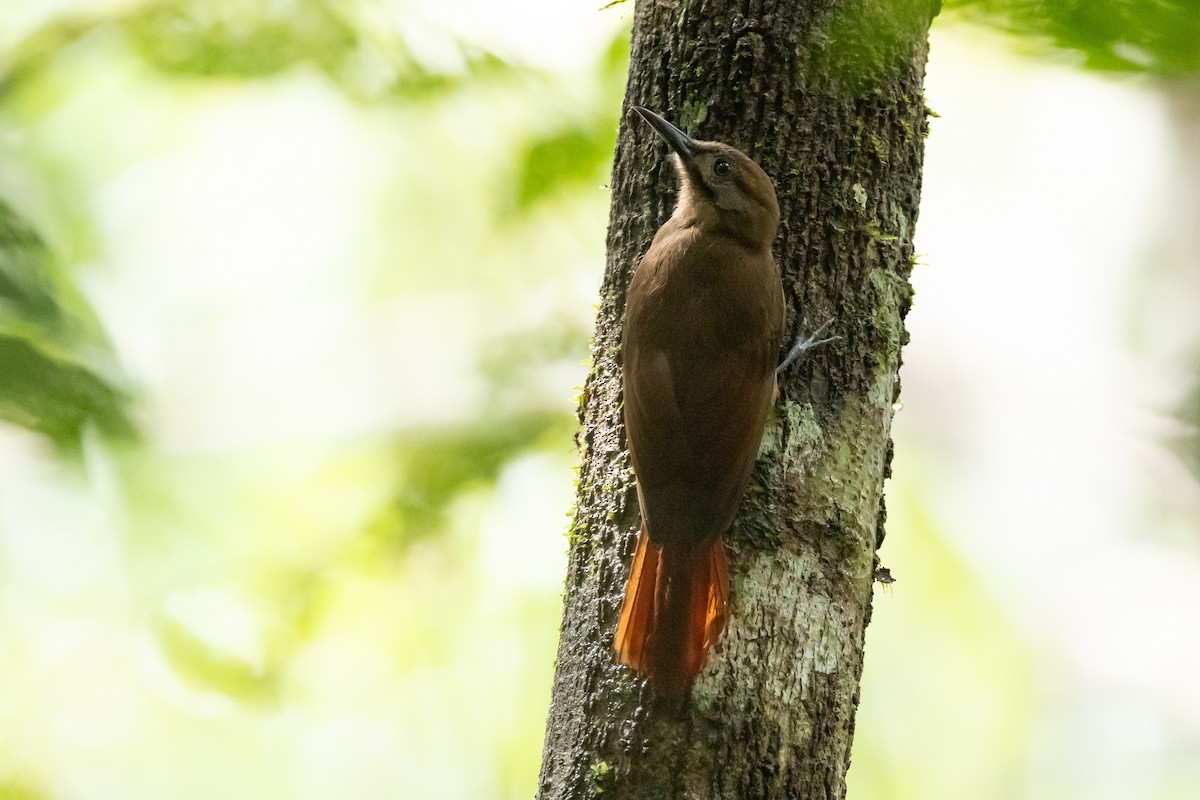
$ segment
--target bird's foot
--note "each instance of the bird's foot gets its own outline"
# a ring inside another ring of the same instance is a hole
[[[824,338],[820,338],[825,332],[835,319],[830,318],[810,335],[806,337],[802,333],[776,370],[776,375],[780,374],[803,356],[810,350],[820,345],[838,340],[843,337],[836,335]]]

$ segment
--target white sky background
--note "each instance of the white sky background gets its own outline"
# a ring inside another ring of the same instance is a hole
[[[947,30],[935,33],[925,95],[937,113],[928,143],[917,251],[926,254],[917,270],[896,435],[896,472],[913,462],[944,504],[933,513],[985,586],[1038,649],[1054,655],[1050,692],[1062,705],[1049,725],[1063,724],[1072,736],[1047,735],[1048,749],[1073,740],[1080,781],[1094,781],[1097,797],[1137,797],[1135,777],[1151,781],[1172,741],[1147,709],[1170,709],[1174,721],[1200,737],[1200,638],[1200,562],[1196,555],[1200,492],[1154,437],[1189,386],[1179,352],[1198,346],[1194,304],[1176,303],[1161,312],[1136,308],[1137,286],[1172,210],[1174,142],[1161,97],[1136,82],[1114,82],[1009,56],[996,39]],[[103,184],[96,213],[120,272],[94,271],[86,282],[126,365],[147,390],[152,424],[163,446],[183,452],[255,446],[302,435],[339,436],[467,415],[477,388],[470,353],[503,322],[451,292],[361,318],[366,276],[346,276],[347,253],[358,253],[361,217],[381,176],[372,166],[396,143],[306,78],[187,108],[173,147]],[[29,493],[0,510],[0,529],[11,572],[24,576],[6,588],[11,603],[26,584],[51,593],[121,579],[107,534],[117,512],[105,486],[89,501],[49,487],[17,437],[0,448],[0,478]],[[446,1],[422,0],[405,6],[405,33],[432,62],[449,57],[440,30],[547,69],[575,70],[588,65],[628,6],[597,15],[601,0]],[[552,460],[531,456],[509,467],[481,518],[483,564],[501,587],[559,585],[571,476]],[[602,259],[574,265],[559,296],[589,315]],[[434,318],[471,319],[468,339],[422,340],[419,334]],[[76,630],[43,637],[45,664],[65,664]],[[582,366],[556,389],[565,404],[582,381]],[[270,220],[244,224],[264,202],[273,205]],[[91,112],[66,107],[63,131]],[[305,168],[287,194],[277,191],[281,175],[293,175]],[[422,375],[419,396],[396,375]],[[141,135],[132,124],[122,133],[136,149]],[[882,555],[903,548],[894,530]],[[887,625],[886,600],[872,624]],[[74,569],[59,569],[69,550]]]

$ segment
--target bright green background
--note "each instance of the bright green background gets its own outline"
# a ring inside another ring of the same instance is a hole
[[[629,3],[335,0],[5,0],[0,15],[0,629],[0,798],[519,798],[534,792],[553,665],[575,453],[572,437],[603,253],[609,167],[627,60]],[[883,558],[899,581],[876,596],[850,781],[852,800],[983,798],[1192,799],[1200,782],[1200,451],[1195,438],[1200,290],[1200,9],[1195,2],[960,2],[936,23],[926,96],[934,110],[918,236],[919,264]]]

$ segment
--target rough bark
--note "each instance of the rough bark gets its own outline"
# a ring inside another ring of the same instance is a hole
[[[654,132],[623,114],[614,167],[608,250],[590,374],[580,406],[584,451],[572,528],[563,623],[538,796],[544,800],[595,796],[623,798],[844,798],[878,545],[883,538],[883,486],[892,453],[889,434],[911,293],[910,275],[927,112],[922,93],[928,26],[937,6],[929,0],[746,0],[642,1],[636,7],[626,104],[656,108],[697,138],[724,140],[750,153],[775,180],[783,217],[776,249],[789,306],[790,337],[831,317],[841,340],[816,351],[783,380],[778,408],[768,423],[754,477],[728,542],[733,585],[730,623],[685,702],[665,702],[613,658],[612,637],[637,530],[638,510],[621,420],[620,324],[631,271],[675,201],[674,175]]]

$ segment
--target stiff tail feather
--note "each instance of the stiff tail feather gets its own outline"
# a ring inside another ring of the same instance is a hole
[[[614,645],[619,661],[650,679],[655,688],[667,695],[678,696],[684,693],[700,670],[707,650],[716,641],[726,622],[729,591],[729,575],[722,537],[698,546],[676,543],[665,547],[652,544],[643,521],[619,619]]]

